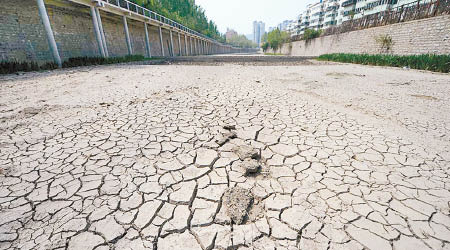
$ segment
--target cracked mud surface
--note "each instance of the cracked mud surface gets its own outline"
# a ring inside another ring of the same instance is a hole
[[[450,249],[450,94],[450,76],[419,71],[350,65],[315,63],[311,65],[265,67],[229,65],[219,66],[110,66],[0,77],[0,249],[283,249]],[[234,224],[227,213],[223,193],[235,187],[250,191],[253,200],[244,224]],[[242,160],[235,150],[240,147],[256,150],[260,155],[261,172],[247,176],[241,167]]]

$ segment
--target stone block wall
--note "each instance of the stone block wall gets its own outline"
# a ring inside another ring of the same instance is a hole
[[[281,53],[290,55],[301,56],[317,56],[329,53],[366,53],[371,54],[388,53],[398,55],[427,54],[450,54],[450,14],[440,16],[384,26],[377,27],[340,34],[321,37],[308,41],[297,41],[289,44],[285,44],[281,50]],[[389,35],[393,42],[391,50],[387,51],[383,49],[380,43],[376,41],[377,37]]]
[[[18,1],[0,0],[0,61],[35,61],[41,63],[52,62],[53,58],[50,51],[45,31],[39,15],[37,4],[35,0],[22,0]],[[89,7],[63,0],[44,0],[60,55],[63,61],[72,57],[93,56],[101,56],[95,34],[91,15]],[[122,17],[100,10],[107,45],[110,56],[124,56],[128,53]],[[144,23],[127,19],[133,51],[133,54],[146,55]],[[148,25],[149,38],[152,56],[162,56],[158,27]],[[169,56],[170,35],[168,30],[163,29],[163,40],[165,56]],[[179,55],[178,33],[173,32],[174,55]],[[181,35],[182,52],[185,53],[184,36]],[[190,40],[187,46],[190,50]]]

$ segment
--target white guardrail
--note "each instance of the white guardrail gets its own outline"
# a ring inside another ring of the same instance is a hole
[[[227,44],[224,44],[208,37],[202,34],[180,24],[170,19],[152,11],[136,4],[127,0],[95,0],[101,7],[103,4],[130,12],[158,23],[162,25],[166,24],[172,27],[202,38],[211,42],[225,46],[231,46]]]

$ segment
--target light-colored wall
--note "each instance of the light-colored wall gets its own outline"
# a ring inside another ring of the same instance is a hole
[[[450,54],[450,14],[440,16],[384,26],[377,27],[328,36],[321,37],[307,41],[297,41],[290,44],[285,44],[282,49],[277,52],[279,53],[297,56],[317,56],[330,53],[354,53],[358,54],[365,53],[371,54],[388,53],[399,55],[424,54]],[[381,48],[381,44],[375,39],[385,35],[389,35],[393,42],[392,49],[388,52]]]

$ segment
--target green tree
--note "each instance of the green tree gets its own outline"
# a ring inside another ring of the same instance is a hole
[[[135,3],[173,20],[181,24],[219,41],[224,42],[226,38],[219,32],[215,23],[207,18],[204,11],[200,6],[196,5],[194,0],[129,0]]]
[[[302,39],[307,41],[318,37],[321,35],[322,31],[323,30],[306,29],[304,32]]]
[[[268,33],[268,37],[267,38],[269,46],[276,52],[282,45],[290,40],[290,36],[288,32],[284,31],[280,31],[279,29],[276,29]]]
[[[269,43],[268,42],[264,42],[261,46],[261,47],[263,50],[263,52],[266,52],[269,47]]]

